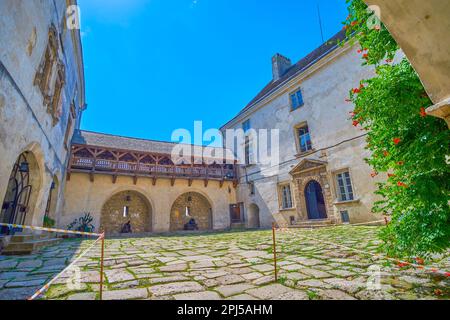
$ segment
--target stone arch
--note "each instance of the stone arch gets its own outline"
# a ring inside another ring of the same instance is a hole
[[[42,166],[39,164],[39,160],[34,152],[27,150],[18,155],[13,166],[8,183],[7,189],[3,200],[0,215],[0,221],[4,223],[27,224],[32,224],[34,214],[35,214],[42,186],[43,180]]]
[[[179,231],[184,230],[184,226],[192,219],[194,218],[199,230],[213,230],[213,219],[212,202],[205,196],[202,193],[195,191],[190,192],[186,192],[177,197],[171,208],[170,217],[170,231]]]
[[[248,221],[247,226],[248,224],[248,228],[255,229],[260,228],[260,210],[257,204],[251,203],[248,209],[248,218],[247,216]]]
[[[115,193],[106,200],[102,207],[100,221],[100,229],[104,231],[108,234],[119,234],[121,231],[124,224],[130,221],[133,233],[146,233],[152,231],[152,219],[153,217],[152,206],[149,200],[142,193],[135,190],[123,190]]]

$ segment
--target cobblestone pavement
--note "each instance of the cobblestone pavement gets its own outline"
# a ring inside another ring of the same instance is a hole
[[[379,243],[376,237],[378,227],[336,227],[318,230],[297,230],[286,232],[277,231],[279,277],[278,284],[274,282],[272,243],[272,231],[237,232],[188,235],[163,236],[106,240],[104,299],[230,299],[234,300],[251,299],[281,299],[286,300],[313,299],[450,299],[450,278],[426,271],[408,268],[401,268],[384,259],[375,258],[370,254],[359,253],[327,243],[337,243],[353,248],[374,253]],[[0,299],[26,299],[63,269],[94,242],[86,240],[68,240],[30,256],[0,257]],[[80,270],[68,273],[54,284],[43,298],[81,300],[98,299],[99,263],[100,246],[96,245],[77,265]],[[434,258],[430,265],[446,271],[450,271],[450,254]],[[376,275],[377,267],[380,272],[380,287],[376,287]],[[80,279],[78,286],[72,279]]]

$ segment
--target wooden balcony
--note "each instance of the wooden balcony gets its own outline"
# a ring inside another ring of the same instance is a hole
[[[153,153],[147,153],[82,145],[74,145],[72,148],[68,171],[68,179],[70,179],[70,173],[77,172],[88,173],[91,177],[92,182],[95,178],[95,174],[105,174],[113,176],[113,182],[114,184],[118,176],[133,176],[136,184],[138,177],[143,177],[152,178],[156,185],[156,179],[164,178],[172,180],[172,186],[176,179],[186,179],[191,184],[193,180],[204,180],[206,185],[209,180],[221,181],[221,186],[224,181],[237,181],[235,166],[223,163],[219,164],[216,163],[209,165],[205,163],[199,164],[183,164],[177,165],[172,162],[169,155]],[[195,163],[193,158],[191,163]]]

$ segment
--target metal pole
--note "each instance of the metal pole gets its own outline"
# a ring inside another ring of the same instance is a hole
[[[274,262],[275,280],[275,282],[278,282],[277,271],[277,258],[276,245],[275,228],[275,224],[273,221],[272,226],[273,244],[273,248]]]
[[[103,278],[104,260],[104,253],[105,241],[104,243],[105,237],[105,233],[102,233],[101,238],[101,251],[100,270],[100,300],[102,300],[103,296]]]

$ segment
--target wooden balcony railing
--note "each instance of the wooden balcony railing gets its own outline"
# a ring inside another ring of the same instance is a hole
[[[127,175],[144,176],[158,178],[173,178],[196,179],[221,180],[235,180],[235,171],[233,165],[208,166],[168,165],[145,163],[132,162],[116,160],[97,159],[90,157],[84,157],[72,156],[70,161],[70,171],[80,171],[90,173],[94,172],[99,173],[103,173],[117,175]]]

